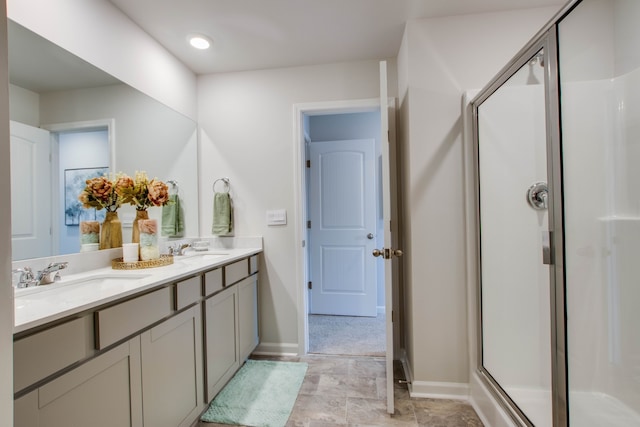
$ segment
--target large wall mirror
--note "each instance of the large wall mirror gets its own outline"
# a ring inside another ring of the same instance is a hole
[[[12,195],[12,247],[14,260],[51,256],[78,252],[80,247],[78,221],[65,205],[73,195],[65,184],[72,176],[84,173],[123,172],[132,176],[137,171],[146,171],[149,177],[176,182],[184,215],[184,237],[198,236],[197,149],[196,122],[116,79],[9,19],[8,26],[10,87]],[[122,206],[118,212],[123,224],[123,241],[129,241],[135,210],[130,206]],[[161,208],[155,207],[149,209],[149,217],[161,220]]]

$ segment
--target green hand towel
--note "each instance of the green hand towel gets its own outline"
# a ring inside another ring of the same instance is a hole
[[[213,208],[213,219],[212,234],[217,235],[228,235],[232,233],[233,229],[233,211],[231,199],[228,192],[220,193],[216,192],[214,195]]]
[[[161,233],[163,236],[174,237],[182,237],[184,232],[183,214],[178,195],[174,194],[169,196],[169,204],[162,206],[162,220]]]

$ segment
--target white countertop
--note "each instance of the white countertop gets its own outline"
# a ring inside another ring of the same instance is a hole
[[[15,319],[14,334],[88,310],[144,291],[164,284],[174,282],[193,275],[261,252],[261,247],[248,248],[222,249],[218,248],[203,252],[189,251],[184,256],[175,256],[173,264],[160,267],[132,270],[114,270],[110,266],[72,274],[65,275],[65,270],[61,271],[61,280],[52,284],[15,290]]]

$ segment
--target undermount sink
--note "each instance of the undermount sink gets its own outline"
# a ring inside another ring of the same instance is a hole
[[[208,261],[210,261],[229,255],[228,253],[219,252],[215,251],[191,251],[193,252],[188,252],[184,255],[178,257],[174,257],[174,261],[180,261],[188,263],[198,263]]]
[[[115,275],[105,274],[103,275],[99,275],[73,280],[68,280],[66,284],[77,284],[97,286],[106,286],[121,283],[124,281],[138,280],[143,279],[150,275],[144,274],[137,274]],[[64,278],[58,283],[63,284]]]
[[[60,280],[48,285],[43,285],[25,288],[15,289],[15,297],[19,297],[42,292],[56,288],[65,287],[72,287],[74,288],[79,286],[104,287],[119,286],[127,282],[134,280],[140,280],[150,276],[147,274],[100,274],[89,276],[68,279],[63,276]]]

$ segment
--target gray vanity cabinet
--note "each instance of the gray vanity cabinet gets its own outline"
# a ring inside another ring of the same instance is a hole
[[[210,402],[230,379],[259,343],[258,322],[258,294],[257,255],[237,261],[215,270],[205,273],[204,279],[205,299],[204,304],[205,328],[206,398]]]
[[[206,398],[209,403],[233,375],[240,366],[240,361],[238,345],[238,295],[236,287],[230,287],[212,296],[205,300],[205,328],[206,362],[206,379],[207,389]]]
[[[258,322],[258,300],[257,275],[252,275],[241,281],[237,286],[238,290],[239,316],[239,335],[240,361],[246,360],[259,343]]]
[[[201,312],[199,304],[189,308],[141,334],[141,356],[143,399],[143,415],[146,426],[163,427],[190,426],[204,408],[204,401],[202,387],[202,343]]]
[[[142,389],[140,379],[140,337],[135,337],[100,355],[15,400],[14,409],[14,427],[62,427],[91,425],[93,427],[142,427]]]
[[[111,427],[189,427],[196,421],[206,406],[227,383],[258,344],[258,299],[257,256],[252,256],[170,283],[99,306],[95,310],[48,325],[39,331],[25,332],[14,341],[15,427],[67,427],[74,426]]]

